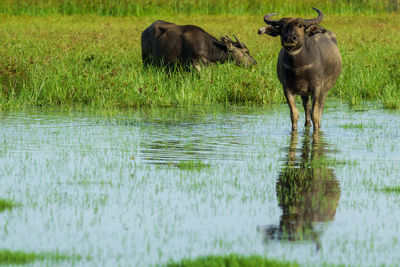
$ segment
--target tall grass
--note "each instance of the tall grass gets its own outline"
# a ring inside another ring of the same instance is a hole
[[[285,102],[284,97],[276,73],[276,61],[280,46],[279,38],[273,38],[266,35],[258,36],[256,32],[259,27],[265,25],[261,16],[206,15],[192,16],[183,15],[118,18],[87,15],[83,16],[48,16],[44,17],[14,16],[0,16],[0,109],[6,110],[41,107],[104,109],[125,108],[144,106],[171,106],[210,105],[216,103],[258,105]],[[400,108],[400,18],[399,14],[362,16],[331,16],[326,12],[326,20],[321,24],[336,33],[343,59],[343,68],[337,84],[330,92],[329,101],[334,99],[355,105],[366,100],[379,101],[388,108]],[[141,63],[140,32],[156,19],[163,19],[182,24],[197,24],[215,36],[236,34],[249,48],[251,53],[259,63],[254,69],[242,69],[231,63],[204,67],[200,75],[193,71],[168,71],[156,68],[143,68]]]
[[[377,1],[373,0],[357,0],[353,1],[345,0],[288,0],[284,1],[278,0],[194,0],[89,0],[2,0],[0,3],[0,13],[16,15],[38,15],[61,14],[65,15],[82,14],[91,14],[111,16],[138,16],[176,14],[231,14],[235,15],[252,14],[262,14],[269,11],[274,12],[304,14],[310,14],[310,7],[316,6],[331,14],[367,14],[384,13],[395,9],[396,5],[390,0]]]

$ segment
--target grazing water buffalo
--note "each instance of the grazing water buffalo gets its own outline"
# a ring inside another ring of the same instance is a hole
[[[283,87],[286,98],[290,108],[292,127],[293,132],[297,130],[297,122],[299,117],[299,113],[295,105],[295,95],[301,95],[305,112],[305,127],[311,126],[310,115],[313,123],[314,130],[319,130],[321,118],[325,100],[328,92],[334,85],[340,73],[342,61],[340,53],[337,46],[337,42],[335,34],[318,25],[323,19],[324,15],[320,10],[313,8],[318,13],[318,17],[313,19],[289,18],[283,18],[279,20],[273,20],[269,17],[277,13],[268,14],[264,16],[264,20],[269,26],[264,26],[258,30],[258,34],[267,34],[275,37],[279,35],[281,39],[282,48],[278,56],[277,69],[278,77]],[[313,100],[312,109],[311,111],[310,95]]]
[[[163,21],[156,21],[142,32],[141,37],[142,60],[145,65],[150,64],[154,64],[160,66],[166,66],[176,64],[181,64],[187,66],[191,64],[200,72],[200,64],[206,65],[218,62],[223,63],[229,61],[234,60],[236,65],[240,65],[248,67],[256,64],[256,61],[251,57],[248,49],[245,44],[239,41],[234,35],[236,42],[232,41],[228,36],[222,37],[218,40],[197,26],[191,25],[179,25]]]

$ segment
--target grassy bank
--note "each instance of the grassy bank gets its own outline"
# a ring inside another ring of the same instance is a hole
[[[287,1],[273,0],[266,1],[258,0],[204,0],[200,1],[182,0],[71,0],[3,0],[0,4],[0,13],[16,15],[42,15],[59,14],[66,15],[89,14],[112,16],[136,16],[184,14],[208,15],[213,14],[233,14],[237,15],[252,14],[262,14],[267,10],[271,10],[275,12],[286,13],[310,14],[310,6],[316,6],[331,14],[367,14],[386,13],[398,8],[398,4],[390,0],[379,1],[369,0],[357,0],[353,1],[343,0],[285,0]]]
[[[204,15],[194,17],[185,15],[171,16],[157,16],[117,18],[87,15],[83,16],[61,16],[57,15],[40,17],[1,15],[0,22],[0,110],[18,110],[35,107],[52,107],[66,109],[103,109],[128,108],[142,106],[169,106],[208,105],[218,103],[225,103],[259,105],[284,102],[284,97],[275,72],[277,54],[280,48],[279,38],[273,38],[266,35],[257,36],[257,29],[265,24],[260,16]],[[337,84],[331,91],[328,101],[337,100],[355,105],[366,100],[375,100],[390,108],[400,108],[400,18],[399,14],[362,16],[331,16],[328,12],[322,25],[336,33],[343,59],[343,69]],[[236,34],[249,48],[253,57],[260,63],[254,69],[246,70],[231,64],[217,65],[204,68],[201,74],[181,71],[169,72],[158,69],[143,69],[141,61],[140,40],[140,32],[156,19],[162,19],[183,24],[197,24],[215,36]]]

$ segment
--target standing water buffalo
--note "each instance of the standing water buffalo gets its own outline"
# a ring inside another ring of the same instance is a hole
[[[250,55],[248,48],[234,36],[237,42],[232,41],[228,36],[222,37],[218,40],[197,26],[191,25],[179,25],[163,21],[156,21],[143,31],[141,35],[141,40],[142,58],[144,65],[153,64],[160,66],[166,66],[176,64],[181,64],[185,66],[192,64],[199,72],[202,64],[206,65],[218,62],[223,63],[229,61],[234,60],[236,65],[240,65],[247,67],[257,64],[256,62]]]
[[[264,22],[271,26],[264,26],[258,30],[258,34],[267,34],[275,37],[280,35],[282,47],[278,56],[277,69],[278,77],[283,87],[286,98],[290,108],[292,130],[296,132],[299,113],[295,105],[295,95],[301,95],[305,112],[305,127],[311,126],[310,115],[313,123],[314,130],[319,130],[321,118],[325,100],[328,92],[334,85],[340,73],[342,61],[340,53],[337,46],[337,42],[335,34],[318,25],[323,19],[324,15],[320,10],[313,8],[318,13],[318,17],[313,19],[289,18],[283,18],[279,20],[272,20],[270,17],[278,14],[274,13],[264,15]],[[312,109],[311,111],[310,95],[313,100]]]

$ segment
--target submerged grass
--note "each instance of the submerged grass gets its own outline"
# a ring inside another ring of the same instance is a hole
[[[21,251],[0,250],[0,265],[11,264],[16,264],[18,265],[31,263],[35,261],[51,260],[52,261],[62,261],[67,260],[72,258],[70,257],[56,253],[40,253],[38,254],[34,253],[30,253],[22,251]],[[79,258],[81,257],[77,257],[77,259]]]
[[[247,257],[233,254],[226,256],[212,256],[200,257],[196,259],[185,259],[178,263],[169,263],[165,266],[170,267],[231,267],[235,266],[246,267],[294,267],[299,265],[296,263],[283,262],[274,260],[266,259],[259,256],[251,256]]]
[[[16,204],[9,200],[1,199],[0,200],[0,212],[4,211],[5,210],[9,210],[15,207],[16,205]]]
[[[374,123],[369,122],[365,123],[366,122],[362,122],[358,123],[345,123],[339,126],[345,129],[355,130],[370,129],[382,129],[383,127],[382,125],[378,125]]]
[[[48,260],[57,262],[58,261],[70,260],[73,259],[80,260],[82,257],[78,255],[72,257],[64,255],[57,253],[30,253],[23,251],[13,251],[6,249],[0,249],[0,265],[18,265],[31,263],[35,261],[39,261]],[[11,209],[19,205],[12,202],[8,200],[0,199],[0,212]]]
[[[25,264],[39,259],[43,259],[43,256],[38,255],[33,253],[27,253],[22,251],[18,251],[0,250],[0,264]]]
[[[199,160],[195,161],[197,160],[192,161],[188,160],[190,161],[182,161],[177,164],[177,167],[182,170],[188,170],[199,171],[210,167],[210,165],[203,162]]]
[[[394,193],[399,195],[400,193],[400,186],[395,186],[391,187],[385,187],[379,190],[386,193]]]
[[[181,15],[155,15],[137,18],[133,17],[124,18],[102,17],[89,15],[64,17],[58,15],[39,17],[0,15],[0,110],[17,110],[39,107],[69,109],[105,110],[146,106],[174,106],[213,105],[217,103],[232,104],[261,105],[286,102],[276,74],[276,61],[280,46],[279,38],[273,38],[266,35],[257,36],[257,29],[265,24],[260,16],[202,15],[195,16]],[[332,16],[327,9],[325,21],[321,24],[336,33],[343,60],[343,69],[338,81],[327,100],[347,102],[355,106],[366,100],[377,100],[387,108],[400,109],[400,103],[400,18],[399,14],[363,16],[365,15]],[[141,62],[140,33],[157,18],[182,24],[192,24],[199,25],[216,37],[235,34],[249,47],[251,54],[259,63],[254,69],[243,69],[232,64],[216,65],[203,68],[200,75],[194,71],[171,71],[155,68],[143,68]],[[269,7],[261,12],[268,12],[274,9]],[[297,16],[284,12],[284,16]]]

